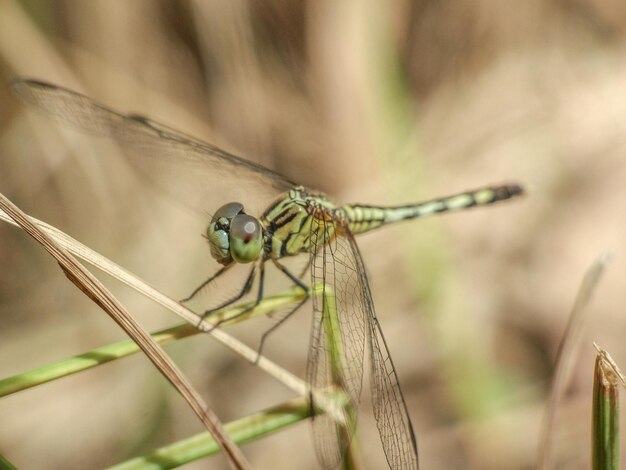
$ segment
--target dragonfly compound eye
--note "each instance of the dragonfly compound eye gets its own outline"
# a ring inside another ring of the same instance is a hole
[[[215,212],[207,229],[207,238],[209,242],[212,257],[221,264],[225,265],[230,264],[233,260],[230,253],[230,231],[231,223],[234,217],[243,212],[243,205],[236,202],[232,202],[221,207]]]
[[[223,217],[230,220],[237,215],[243,212],[243,204],[236,202],[232,202],[227,204],[226,204],[221,207],[217,210],[213,216],[213,220],[217,220]]]
[[[233,259],[239,263],[246,263],[254,261],[259,258],[263,245],[262,229],[258,220],[251,216],[244,214],[238,214],[232,220],[230,226],[230,253]]]

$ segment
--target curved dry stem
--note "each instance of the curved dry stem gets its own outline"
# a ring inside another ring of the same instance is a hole
[[[0,208],[30,236],[38,242],[59,264],[65,275],[73,284],[107,313],[141,349],[148,358],[186,401],[225,453],[228,462],[232,468],[244,469],[251,468],[243,454],[225,432],[218,417],[206,404],[181,371],[165,352],[136,321],[132,316],[104,285],[71,254],[54,239],[39,227],[4,195],[0,194]]]

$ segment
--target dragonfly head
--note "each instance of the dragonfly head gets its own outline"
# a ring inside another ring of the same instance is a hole
[[[247,263],[257,260],[261,254],[263,246],[263,232],[260,222],[255,218],[244,213],[242,204],[234,202],[222,206],[214,215],[207,229],[207,236],[213,258],[221,264],[227,265],[234,261],[238,263]]]

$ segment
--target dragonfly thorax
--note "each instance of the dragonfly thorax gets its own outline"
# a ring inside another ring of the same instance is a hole
[[[242,263],[247,263],[258,260],[263,248],[263,230],[261,224],[256,218],[244,213],[243,204],[232,202],[221,207],[214,215],[207,229],[207,237],[210,246],[211,254],[216,261],[223,265],[227,265],[233,262]]]

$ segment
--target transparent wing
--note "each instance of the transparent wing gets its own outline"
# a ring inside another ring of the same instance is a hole
[[[345,230],[345,235],[349,243],[352,259],[358,275],[359,299],[363,311],[367,318],[368,340],[371,368],[371,387],[373,410],[385,454],[390,467],[394,469],[418,469],[417,444],[405,401],[401,391],[396,372],[389,351],[376,315],[364,265],[357,244],[349,230]]]
[[[94,134],[113,138],[129,154],[131,163],[151,180],[185,204],[205,213],[228,201],[223,197],[234,198],[245,204],[249,201],[259,203],[259,199],[266,192],[268,202],[279,192],[285,191],[295,185],[281,175],[260,165],[228,153],[216,147],[142,116],[122,114],[109,109],[85,96],[67,89],[35,80],[19,80],[12,83],[13,91],[18,97],[51,115],[57,121],[75,126]],[[216,195],[222,197],[216,202]]]
[[[354,238],[347,225],[333,219],[326,213],[318,210],[311,229],[312,254],[312,275],[313,285],[321,285],[322,295],[313,297],[314,316],[307,374],[308,383],[315,389],[327,389],[333,386],[343,389],[349,400],[349,407],[343,411],[348,427],[341,426],[330,415],[321,415],[313,418],[313,431],[318,457],[324,468],[333,468],[338,465],[344,455],[356,425],[356,408],[359,402],[362,384],[364,350],[366,341],[370,357],[372,399],[374,414],[386,457],[391,469],[418,469],[416,442],[406,406],[386,343],[376,316],[364,265]]]
[[[312,223],[311,236],[312,248],[311,255],[312,286],[319,286],[321,293],[313,296],[313,322],[307,370],[307,383],[315,390],[335,390],[344,392],[345,406],[339,412],[346,425],[341,425],[333,415],[323,414],[314,417],[312,421],[315,446],[319,461],[324,468],[336,468],[343,458],[356,427],[356,414],[361,395],[365,341],[367,330],[365,313],[362,308],[360,280],[349,240],[344,237],[332,237],[334,231],[342,232],[343,228],[322,212]],[[316,400],[311,396],[313,407]]]

